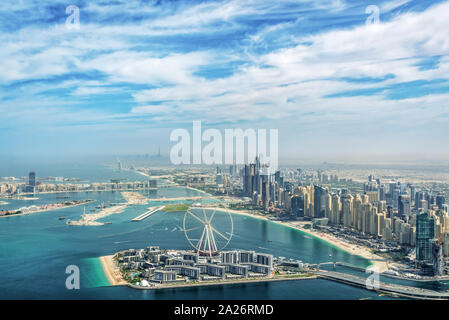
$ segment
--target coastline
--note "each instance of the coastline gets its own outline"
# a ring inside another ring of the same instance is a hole
[[[269,282],[290,281],[307,280],[318,279],[320,276],[312,275],[301,277],[295,277],[287,278],[289,277],[269,278],[265,278],[243,279],[239,279],[217,282],[204,282],[181,284],[169,284],[164,286],[148,287],[143,287],[127,283],[126,284],[128,287],[139,290],[158,290],[180,288],[187,288],[209,286],[217,286],[238,284],[257,283]]]
[[[66,206],[58,208],[52,208],[43,210],[39,210],[31,212],[16,214],[8,215],[4,215],[0,216],[0,218],[6,218],[19,216],[30,215],[36,213],[37,213],[60,210],[77,206],[84,205],[87,203],[93,202],[97,200],[95,200],[84,203],[82,203],[71,205]]]
[[[113,214],[121,213],[128,205],[126,204],[127,205],[116,206],[104,209],[98,213],[90,214],[84,214],[80,220],[72,221],[74,220],[67,221],[67,225],[80,226],[100,226],[105,224],[101,222],[97,222],[96,220],[101,219]]]
[[[103,256],[99,258],[100,261],[102,265],[104,274],[105,274],[109,282],[110,286],[117,286],[124,285],[128,284],[123,280],[119,269],[116,265],[113,259],[114,255],[109,255],[107,256]]]
[[[105,208],[98,213],[88,214],[83,214],[81,220],[71,221],[67,221],[67,225],[80,226],[101,226],[105,224],[96,220],[104,218],[110,215],[115,214],[122,213],[124,209],[126,209],[129,205],[142,204],[146,204],[149,200],[136,192],[123,192],[121,193],[127,202],[127,203],[122,205]]]
[[[188,287],[213,286],[248,283],[254,283],[278,281],[305,280],[316,279],[319,277],[315,275],[309,275],[301,277],[258,278],[250,279],[239,279],[231,280],[220,282],[203,282],[193,283],[171,284],[163,286],[149,287],[143,287],[131,284],[122,279],[121,273],[114,260],[113,259],[114,255],[108,255],[106,256],[102,256],[98,258],[102,265],[103,271],[107,278],[110,286],[127,286],[134,289],[145,290],[155,290]]]
[[[341,240],[332,235],[327,234],[302,227],[309,222],[294,221],[290,222],[274,221],[264,216],[253,214],[247,211],[243,211],[230,209],[211,207],[203,207],[206,209],[228,211],[234,214],[238,214],[243,215],[257,219],[268,221],[274,223],[304,232],[308,235],[319,239],[333,246],[350,254],[359,256],[367,260],[375,267],[377,272],[381,273],[388,270],[388,261],[383,257],[371,253],[368,248],[353,244],[348,243]]]

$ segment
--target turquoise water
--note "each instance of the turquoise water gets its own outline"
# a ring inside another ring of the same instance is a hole
[[[224,286],[156,291],[145,291],[135,290],[125,287],[109,287],[98,257],[129,248],[143,248],[149,245],[158,245],[162,248],[191,249],[182,232],[183,212],[157,212],[141,222],[132,222],[131,219],[146,211],[147,207],[161,204],[153,200],[146,205],[129,206],[122,213],[109,216],[101,220],[113,223],[98,227],[68,226],[65,220],[61,221],[57,217],[64,216],[68,219],[78,220],[83,211],[83,206],[75,207],[23,216],[0,219],[0,299],[7,299],[269,299],[341,299],[380,298],[375,293],[357,288],[324,280],[310,280]],[[368,266],[370,262],[360,257],[351,255],[316,238],[311,238],[300,231],[282,226],[274,223],[240,215],[233,215],[234,227],[234,235],[228,248],[248,249],[301,260],[308,263],[328,262],[331,254],[333,260],[342,261],[362,267]],[[100,202],[122,202],[123,198],[119,192],[67,193],[73,199],[95,199],[98,201],[86,206],[87,214]],[[56,196],[63,196],[67,194],[40,194],[38,200],[11,200],[9,204],[1,207],[10,209],[26,205],[62,201]],[[68,265],[75,265],[79,267],[81,276],[81,290],[67,290],[65,286],[66,275],[65,270]],[[200,195],[197,191],[184,188],[162,188],[151,196],[175,197]],[[217,213],[214,220],[217,225],[224,224],[227,218],[225,213]]]

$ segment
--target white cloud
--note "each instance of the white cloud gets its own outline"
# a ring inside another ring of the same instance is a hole
[[[380,8],[381,9],[381,13],[383,13],[391,11],[408,3],[412,1],[410,0],[391,0],[393,1],[388,1],[383,3]]]
[[[138,114],[158,114],[171,113],[175,112],[174,108],[173,108],[169,106],[162,105],[164,106],[158,105],[147,105],[143,106],[134,107],[131,109],[131,113]]]
[[[249,0],[204,3],[179,8],[146,6],[141,13],[155,17],[137,22],[112,25],[81,20],[81,29],[75,32],[66,30],[63,24],[37,28],[31,25],[10,33],[0,33],[1,48],[0,53],[0,84],[10,84],[19,81],[46,79],[59,76],[63,78],[61,83],[41,83],[31,86],[25,99],[19,102],[9,101],[2,116],[9,119],[32,118],[33,111],[39,110],[46,124],[64,120],[64,115],[82,123],[92,124],[97,120],[124,126],[134,126],[136,121],[143,118],[155,121],[188,121],[192,119],[202,119],[212,122],[263,121],[284,122],[303,128],[316,126],[322,129],[331,128],[335,131],[362,130],[367,124],[378,123],[379,128],[409,128],[417,122],[421,125],[449,121],[448,117],[442,117],[448,96],[435,94],[413,99],[389,100],[383,91],[371,96],[335,98],[325,98],[325,96],[353,90],[382,88],[386,86],[419,80],[449,79],[449,23],[446,13],[449,9],[449,1],[417,13],[403,13],[378,25],[365,25],[363,20],[356,26],[293,37],[284,31],[298,24],[308,23],[307,15],[295,17],[295,13],[319,10],[341,12],[350,6],[345,1],[269,1]],[[78,98],[84,99],[90,95],[116,93],[128,92],[135,99],[118,111],[113,111],[102,105],[96,110],[78,112],[70,107]],[[105,8],[90,2],[85,9],[98,14],[100,18],[110,17],[125,8],[133,14],[139,14],[140,5],[132,1]],[[231,73],[214,80],[198,75],[198,71],[234,62],[240,62]],[[201,44],[201,34],[207,35],[204,47],[197,43],[168,47],[164,41],[170,37],[194,34],[197,40]],[[56,88],[66,88],[71,92],[73,100],[67,101],[66,97],[49,97],[43,101],[31,99],[40,93]],[[224,31],[241,32],[241,38],[224,39],[214,51],[211,35]],[[288,39],[288,45],[270,52],[264,37],[268,34]],[[433,56],[441,56],[438,67],[422,71],[418,65],[421,60]],[[62,77],[73,72],[99,76],[97,80],[70,80]],[[381,6],[384,13],[407,4],[407,0],[384,2]],[[395,76],[381,82],[341,81],[341,78],[381,78],[390,74]],[[265,45],[267,50],[262,53],[243,47],[255,44]],[[246,26],[263,17],[270,22],[251,29]],[[298,4],[303,5],[290,12],[285,10]],[[287,21],[279,19],[285,15],[292,18]],[[119,88],[125,82],[127,87]],[[129,89],[135,83],[135,89]]]

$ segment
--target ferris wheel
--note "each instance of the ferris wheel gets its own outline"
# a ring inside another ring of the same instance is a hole
[[[189,243],[200,255],[207,256],[213,256],[226,247],[232,239],[233,231],[233,222],[231,214],[227,211],[220,209],[219,215],[216,215],[217,209],[193,208],[187,210],[184,216],[183,225],[185,236]],[[219,217],[214,222],[215,216]]]

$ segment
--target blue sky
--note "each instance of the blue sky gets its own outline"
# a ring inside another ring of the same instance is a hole
[[[310,158],[326,160],[383,159],[448,159],[449,89],[449,2],[422,0],[351,1],[347,0],[285,0],[273,1],[251,0],[225,1],[54,1],[6,0],[0,3],[0,155],[34,156],[45,155],[155,153],[160,144],[163,152],[168,153],[170,131],[177,128],[190,128],[193,120],[201,120],[206,128],[279,128],[280,160]],[[80,11],[80,29],[66,27],[67,5],[76,5]],[[379,8],[379,23],[367,24],[366,8],[372,4]]]

